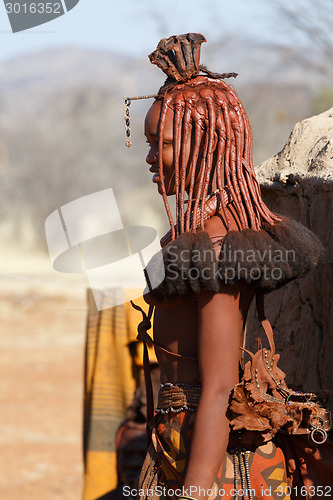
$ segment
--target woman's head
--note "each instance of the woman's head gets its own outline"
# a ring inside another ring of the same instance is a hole
[[[152,180],[158,184],[158,189],[163,198],[172,231],[172,238],[185,231],[196,230],[199,223],[203,229],[205,202],[210,193],[226,189],[237,211],[242,228],[260,229],[263,221],[271,224],[279,218],[270,212],[262,200],[258,183],[255,177],[252,156],[252,134],[247,115],[237,94],[222,80],[238,74],[214,74],[199,64],[200,46],[206,39],[200,34],[189,33],[161,40],[156,49],[149,57],[152,63],[160,67],[168,76],[164,86],[160,90],[153,105],[148,112],[145,123],[145,134],[151,147],[146,160],[151,165],[150,170],[155,174]],[[167,197],[173,193],[176,197],[176,227],[175,229]],[[218,196],[217,210],[222,209],[228,224],[228,214],[224,196]],[[189,210],[184,210],[187,201]],[[204,72],[206,76],[200,75],[200,71]],[[187,192],[188,199],[184,200]]]
[[[237,95],[224,81],[203,76],[198,76],[183,83],[162,87],[156,100],[146,116],[145,133],[151,147],[146,160],[151,166],[150,170],[155,173],[152,181],[156,182],[169,213],[167,195],[176,194],[176,218],[179,223],[179,233],[195,228],[198,221],[196,215],[197,210],[209,194],[216,189],[222,190],[226,185],[236,207],[243,228],[251,227],[259,230],[261,218],[271,222],[272,216],[261,200],[259,187],[255,177],[252,158],[252,133],[246,113]],[[194,213],[191,224],[189,210],[186,217],[184,207],[185,191],[188,195],[188,206],[193,208]],[[221,196],[222,209],[226,209]]]

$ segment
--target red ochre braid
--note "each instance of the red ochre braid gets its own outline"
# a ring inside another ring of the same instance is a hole
[[[174,224],[164,184],[162,154],[159,155],[159,171],[162,195],[171,228],[171,239],[186,231],[196,231],[198,226],[204,227],[205,214],[204,201],[211,190],[213,179],[220,192],[225,185],[228,189],[243,228],[261,229],[263,223],[273,224],[281,219],[270,211],[261,198],[260,186],[255,176],[252,157],[252,133],[248,118],[241,102],[236,93],[223,81],[199,76],[185,82],[163,89],[158,98],[163,98],[160,119],[159,150],[162,151],[165,120],[168,107],[174,110],[173,140],[174,150],[175,183],[176,205],[176,227]],[[230,221],[224,197],[220,195],[217,210],[221,208],[228,228],[230,228]],[[186,146],[190,142],[190,159],[186,154]],[[198,186],[196,196],[193,196],[194,185]],[[185,190],[189,192],[185,201]],[[186,212],[185,202],[189,204]]]

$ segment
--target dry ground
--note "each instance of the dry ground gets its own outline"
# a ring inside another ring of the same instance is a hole
[[[1,253],[0,278],[0,390],[1,397],[0,424],[0,500],[76,500],[81,498],[83,481],[82,446],[82,409],[85,311],[85,282],[79,277],[59,275],[52,270],[48,261],[38,256],[7,252]]]

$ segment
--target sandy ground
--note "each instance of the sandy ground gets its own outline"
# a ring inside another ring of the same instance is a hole
[[[84,339],[86,312],[85,292],[86,284],[82,277],[60,275],[51,269],[48,258],[36,255],[5,250],[0,255],[0,386],[1,401],[0,422],[0,498],[6,500],[27,500],[48,499],[76,500],[82,497],[83,477],[82,448],[82,415]]]

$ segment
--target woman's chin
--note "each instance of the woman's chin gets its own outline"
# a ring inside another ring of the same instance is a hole
[[[154,179],[153,177],[153,183],[157,185],[158,192],[161,196],[163,194],[162,190],[162,186],[160,181],[159,178],[155,177]],[[175,189],[176,188],[167,186],[166,185],[165,190],[167,196],[171,196],[175,194]]]
[[[175,195],[175,190],[170,190],[166,189],[166,196],[170,196]],[[163,194],[162,191],[161,184],[158,184],[158,192],[161,196]]]

